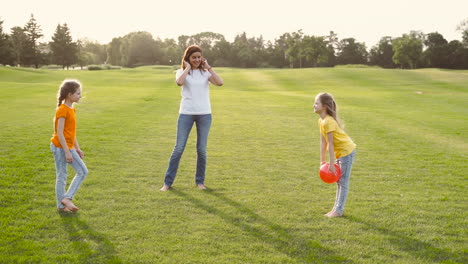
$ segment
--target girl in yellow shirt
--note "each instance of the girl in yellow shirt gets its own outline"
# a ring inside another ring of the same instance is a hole
[[[349,189],[349,183],[352,167],[356,152],[356,145],[348,135],[343,130],[337,116],[337,105],[332,95],[328,93],[319,93],[315,99],[314,110],[320,117],[318,121],[321,137],[320,157],[321,165],[326,162],[326,153],[328,148],[330,164],[335,164],[335,157],[342,171],[341,179],[337,182],[337,190],[335,203],[333,209],[324,216],[330,217],[342,217]],[[330,170],[334,173],[336,173],[334,166],[329,166]]]
[[[58,92],[58,105],[54,119],[54,133],[51,139],[51,143],[50,147],[54,157],[56,170],[56,192],[57,206],[59,211],[74,212],[80,209],[74,205],[72,201],[81,184],[87,175],[88,170],[83,160],[84,155],[79,146],[76,136],[76,118],[74,104],[78,102],[81,98],[81,84],[75,80],[64,80],[62,83]],[[76,174],[67,191],[65,191],[67,176],[67,169],[69,163],[76,172]]]

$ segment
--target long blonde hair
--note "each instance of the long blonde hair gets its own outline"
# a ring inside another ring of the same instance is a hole
[[[338,115],[338,107],[332,95],[328,93],[320,93],[316,96],[316,100],[319,100],[322,105],[326,108],[326,112],[329,116],[333,117],[341,128],[344,128],[343,124],[339,118]]]

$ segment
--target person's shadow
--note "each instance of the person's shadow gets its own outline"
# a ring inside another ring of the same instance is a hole
[[[388,241],[389,241],[401,250],[409,253],[422,260],[426,260],[429,262],[442,262],[446,261],[448,263],[468,263],[468,260],[463,252],[459,255],[448,251],[444,249],[437,248],[429,243],[419,240],[403,233],[394,231],[389,229],[363,220],[353,216],[348,216],[344,218],[351,222],[363,225],[365,229],[369,229],[373,232],[377,231],[388,237]]]
[[[174,189],[172,192],[190,202],[209,213],[216,215],[231,225],[235,226],[256,239],[265,243],[272,245],[276,250],[285,254],[299,262],[308,263],[353,263],[353,261],[340,256],[334,251],[324,247],[317,241],[306,239],[294,233],[294,231],[283,227],[259,215],[252,210],[244,206],[240,203],[230,199],[221,193],[211,189],[204,191],[207,195],[215,197],[223,203],[222,210],[185,192]]]
[[[60,215],[64,229],[69,233],[69,240],[74,251],[77,256],[77,263],[123,263],[115,254],[115,249],[109,240],[103,235],[95,231],[87,225],[85,221],[79,219],[79,213],[63,213],[63,212],[58,214]]]

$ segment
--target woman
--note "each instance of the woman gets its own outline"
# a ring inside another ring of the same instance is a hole
[[[207,141],[212,119],[209,92],[209,83],[219,86],[223,86],[223,81],[219,76],[202,56],[202,51],[200,47],[193,45],[187,48],[182,59],[181,68],[176,73],[176,84],[182,87],[181,91],[182,99],[180,104],[180,108],[178,122],[176,144],[172,153],[167,171],[165,177],[164,186],[159,190],[166,191],[170,189],[175,179],[180,160],[186,145],[193,123],[196,123],[197,133],[197,166],[195,178],[195,182],[198,188],[203,190],[207,189],[204,183],[207,157],[206,152]]]

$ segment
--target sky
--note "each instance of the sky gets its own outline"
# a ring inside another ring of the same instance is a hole
[[[266,41],[273,41],[283,34],[301,29],[305,35],[326,36],[333,30],[340,39],[352,37],[359,42],[364,42],[368,48],[375,46],[383,36],[398,37],[413,30],[418,30],[424,33],[439,32],[448,40],[461,40],[461,33],[455,29],[464,19],[468,19],[468,0],[393,0],[389,1],[375,0],[288,0],[284,1],[268,0],[172,0],[134,0],[130,1],[118,0],[77,0],[73,1],[61,0],[2,0],[0,11],[0,20],[4,20],[3,31],[9,33],[12,27],[25,25],[33,13],[45,36],[39,42],[50,42],[58,24],[68,23],[73,40],[85,38],[107,45],[114,37],[120,37],[134,31],[146,31],[152,34],[154,38],[164,39],[169,38],[176,40],[181,35],[191,35],[208,31],[222,34],[231,43],[236,35],[246,32],[248,37],[262,37]]]

